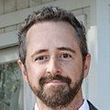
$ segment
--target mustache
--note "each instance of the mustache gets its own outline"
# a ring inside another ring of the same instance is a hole
[[[69,85],[71,83],[71,79],[68,77],[66,77],[59,75],[52,76],[52,75],[48,77],[43,77],[39,80],[39,84],[42,86],[47,83],[52,81],[53,80],[58,80],[62,82],[67,83]]]

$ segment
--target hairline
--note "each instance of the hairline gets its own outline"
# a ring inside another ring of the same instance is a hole
[[[27,54],[27,46],[28,42],[27,35],[28,32],[34,25],[43,23],[47,22],[51,23],[55,22],[54,23],[58,22],[61,23],[59,22],[66,23],[71,26],[73,31],[71,31],[75,33],[75,36],[71,36],[75,38],[78,44],[81,54],[82,55],[82,52],[80,46],[80,40],[77,34],[77,32],[73,26],[72,24],[67,21],[61,20],[56,20],[56,21],[51,19],[49,20],[47,20],[37,21],[31,25],[27,31],[26,32],[24,38],[25,36],[25,40],[26,54]],[[25,61],[26,61],[26,57],[27,55],[25,57]],[[82,56],[82,57],[83,57],[84,56]],[[24,62],[24,63],[25,63],[25,62]]]
[[[63,22],[67,23],[73,27],[74,31],[76,34],[76,36],[75,36],[78,42],[79,48],[80,46],[80,50],[81,52],[83,57],[85,57],[87,55],[88,51],[87,43],[86,40],[87,40],[86,37],[85,29],[84,25],[80,23],[77,19],[71,12],[67,12],[66,10],[61,10],[63,9],[59,10],[63,12],[61,13],[68,14],[63,16],[65,17],[61,17],[61,18],[57,16],[57,17],[53,15],[52,14],[52,19],[50,16],[49,18],[45,17],[45,14],[43,19],[41,16],[40,20],[38,17],[37,19],[38,15],[37,14],[39,13],[35,12],[27,19],[29,21],[28,23],[24,22],[27,24],[24,24],[23,28],[21,28],[20,33],[19,35],[24,37],[19,37],[24,39],[24,43],[23,43],[25,47],[24,52],[25,50],[25,54],[22,56],[25,56],[25,57],[22,57],[19,59],[23,58],[25,59],[26,58],[26,49],[27,51],[26,44],[26,39],[27,33],[32,26],[38,23],[47,22]],[[78,24],[75,23],[74,25],[74,22],[71,17],[74,17],[74,19]],[[33,19],[32,22],[30,17],[32,16],[34,17],[34,16],[35,13],[35,18],[33,18]],[[85,39],[84,42],[80,39],[83,38],[83,37],[80,36],[84,36],[84,39]],[[43,12],[41,11],[39,14],[40,14]],[[86,48],[84,49],[83,47],[84,47]],[[79,24],[79,29],[78,27]],[[81,33],[83,32],[84,34]],[[70,14],[70,18],[69,16]],[[85,45],[83,46],[81,45]],[[29,20],[30,18],[30,21]]]

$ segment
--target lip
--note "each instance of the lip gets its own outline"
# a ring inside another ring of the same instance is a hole
[[[49,85],[60,85],[65,84],[65,83],[59,80],[52,80],[46,83]]]

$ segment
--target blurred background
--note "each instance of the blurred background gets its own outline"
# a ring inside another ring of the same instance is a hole
[[[99,110],[106,110],[110,109],[110,55],[110,0],[0,0],[0,110],[31,110],[34,106],[35,99],[33,94],[30,89],[25,83],[22,79],[22,76],[20,71],[16,62],[18,58],[18,40],[17,31],[24,20],[32,11],[36,11],[44,6],[58,6],[65,9],[72,11],[77,18],[84,23],[85,26],[87,31],[87,35],[89,50],[92,56],[92,59],[90,71],[88,76],[84,82],[83,85],[83,89],[84,97],[90,100],[95,106],[99,108]]]

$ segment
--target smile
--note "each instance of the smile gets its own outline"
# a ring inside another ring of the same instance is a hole
[[[65,83],[59,80],[52,80],[50,81],[49,81],[45,84],[48,85],[64,85]]]

